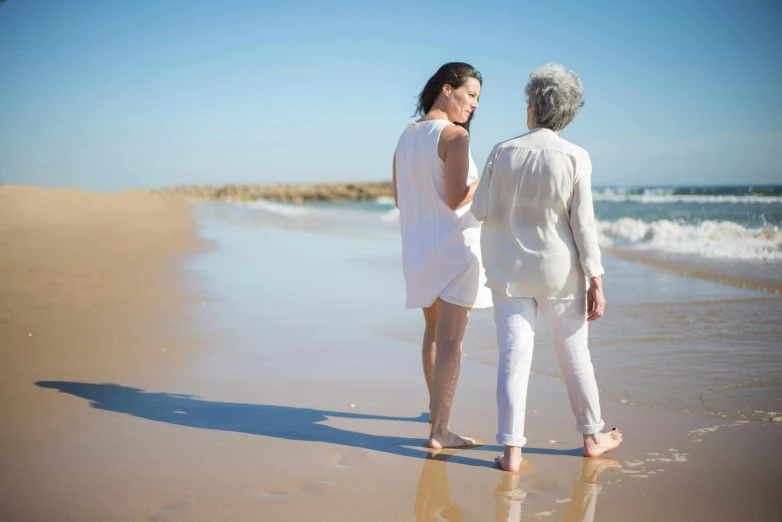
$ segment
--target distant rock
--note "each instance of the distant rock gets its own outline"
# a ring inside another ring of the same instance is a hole
[[[185,185],[157,190],[160,193],[181,195],[197,199],[215,201],[252,201],[261,199],[291,203],[313,202],[317,201],[330,202],[340,202],[370,200],[374,200],[381,197],[393,197],[391,182],[343,182],[337,183],[290,184],[251,185],[243,184],[217,185]]]

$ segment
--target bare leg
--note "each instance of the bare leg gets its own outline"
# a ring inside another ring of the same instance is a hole
[[[422,309],[425,320],[425,330],[422,345],[422,359],[424,375],[429,394],[429,409],[430,417],[429,422],[431,423],[432,400],[433,392],[433,376],[436,352],[435,333],[440,299],[438,298],[432,306]]]
[[[434,448],[470,446],[476,443],[473,439],[457,435],[448,431],[449,418],[460,370],[462,350],[462,342],[470,312],[469,308],[456,305],[444,301],[440,301],[435,333],[436,355],[433,373],[432,415],[432,428],[429,440],[429,446]]]

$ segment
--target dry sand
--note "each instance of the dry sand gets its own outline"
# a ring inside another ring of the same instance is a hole
[[[146,375],[176,368],[192,341],[173,335],[166,329],[182,310],[187,297],[182,291],[183,275],[175,267],[180,256],[204,246],[194,237],[189,205],[180,199],[137,192],[98,195],[84,192],[20,187],[0,187],[0,410],[3,426],[0,432],[0,510],[3,520],[108,520],[106,511],[92,511],[103,502],[114,503],[116,498],[100,498],[108,492],[80,487],[113,468],[111,460],[94,461],[88,455],[100,453],[100,448],[83,447],[84,433],[92,433],[93,412],[33,383],[49,379],[91,382],[137,382]],[[88,513],[101,514],[93,519]]]
[[[196,336],[191,304],[201,302],[180,263],[182,256],[205,246],[194,238],[189,206],[179,199],[142,193],[99,195],[69,191],[0,187],[0,332],[0,520],[42,521],[437,520],[564,520],[568,522],[612,521],[777,520],[782,513],[779,426],[659,411],[605,401],[603,417],[625,429],[626,443],[612,455],[623,468],[598,471],[578,456],[579,443],[561,383],[535,376],[531,379],[525,472],[515,477],[491,468],[497,446],[425,457],[426,423],[415,417],[426,400],[422,378],[417,386],[384,381],[372,385],[348,379],[276,379],[272,372],[220,381],[201,378],[192,365],[205,353],[228,359],[238,356],[216,338]],[[493,385],[496,368],[465,359],[451,422],[461,430],[493,443]],[[360,414],[410,417],[410,422],[364,418]],[[417,359],[417,350],[401,347],[397,356]]]

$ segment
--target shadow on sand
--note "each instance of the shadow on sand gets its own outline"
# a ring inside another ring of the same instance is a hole
[[[54,381],[41,381],[36,383],[38,387],[55,389],[89,401],[91,406],[98,409],[125,414],[154,421],[195,428],[236,432],[290,440],[320,442],[384,452],[396,455],[424,459],[428,454],[425,438],[411,438],[376,435],[340,429],[322,423],[330,418],[340,418],[428,423],[428,417],[424,414],[414,417],[397,417],[268,405],[205,401],[191,395],[146,392],[140,389],[113,384],[100,384]],[[449,462],[472,466],[491,467],[494,462],[458,455],[447,456]],[[524,448],[525,453],[536,454],[581,456],[581,448],[570,450],[559,450],[536,448]],[[477,447],[472,450],[501,452],[503,447],[494,445]],[[430,458],[439,460],[439,455]]]

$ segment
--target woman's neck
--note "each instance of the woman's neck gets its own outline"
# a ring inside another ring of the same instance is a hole
[[[533,124],[530,130],[539,129],[543,129],[548,130],[552,132],[556,135],[558,135],[558,131],[542,127],[536,122],[533,122]]]
[[[450,121],[445,111],[439,108],[432,108],[421,120],[433,120],[437,119]]]

